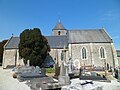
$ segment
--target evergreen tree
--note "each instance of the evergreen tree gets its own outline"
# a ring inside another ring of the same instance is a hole
[[[7,40],[2,40],[4,41],[0,42],[0,63],[2,64],[3,55],[4,47],[5,43],[6,45]]]
[[[49,47],[47,39],[42,35],[40,29],[36,28],[32,29],[25,29],[20,35],[19,51],[19,54],[21,58],[24,58],[24,61],[26,64],[27,60],[30,60],[30,65],[43,67],[45,66],[42,66],[47,55],[50,50],[50,47]]]

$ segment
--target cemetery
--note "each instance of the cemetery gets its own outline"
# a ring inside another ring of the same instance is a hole
[[[91,70],[91,71],[81,67],[78,71],[76,68],[76,70],[71,67],[70,60],[68,63],[67,60],[65,58],[66,53],[66,49],[64,48],[63,52],[62,50],[63,57],[61,59],[61,63],[60,67],[58,66],[56,65],[55,69],[55,73],[51,76],[46,75],[46,69],[44,68],[40,68],[39,66],[33,67],[35,66],[30,66],[29,61],[28,59],[26,66],[20,66],[13,68],[13,71],[19,81],[22,82],[26,81],[26,86],[27,84],[29,88],[30,87],[31,90],[65,90],[106,90],[107,86],[108,88],[109,86],[110,90],[119,90],[120,88],[120,71],[118,68],[118,76],[116,80],[110,73],[113,73],[111,72],[106,72],[99,69],[98,71]],[[107,76],[111,76],[111,78],[109,77]],[[59,69],[57,68],[59,67]]]

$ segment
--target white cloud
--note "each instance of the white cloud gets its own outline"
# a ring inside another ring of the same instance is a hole
[[[112,11],[107,11],[104,13],[102,15],[100,20],[104,21],[107,20],[107,21],[110,20],[115,20],[120,19],[120,13],[116,11],[114,11],[110,10]]]

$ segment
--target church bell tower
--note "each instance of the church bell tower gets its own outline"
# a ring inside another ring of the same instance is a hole
[[[52,33],[53,36],[62,36],[67,34],[67,31],[61,22],[60,19],[59,19],[55,26],[52,30],[53,30]]]

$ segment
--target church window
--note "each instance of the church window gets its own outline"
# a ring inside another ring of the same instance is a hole
[[[105,51],[103,47],[101,47],[100,50],[100,58],[105,58]]]
[[[83,46],[82,51],[82,59],[86,59],[87,58],[86,51],[86,50]]]
[[[62,32],[58,31],[58,35],[62,34],[60,33]]]

